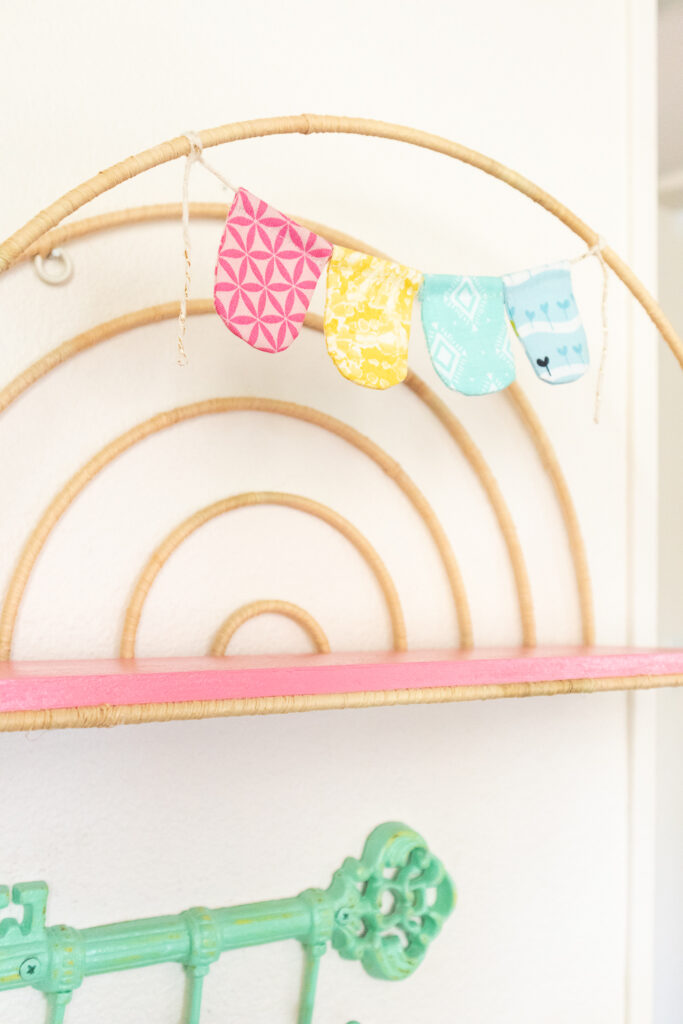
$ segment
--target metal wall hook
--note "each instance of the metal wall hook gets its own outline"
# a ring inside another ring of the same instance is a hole
[[[58,247],[51,251],[45,256],[39,253],[34,258],[34,266],[38,275],[43,282],[52,285],[61,285],[69,281],[73,274],[74,268],[72,259],[65,249]]]
[[[309,889],[295,897],[216,909],[196,907],[182,913],[80,929],[63,925],[46,926],[47,886],[42,882],[22,883],[12,889],[12,901],[24,910],[21,919],[5,918],[0,922],[0,991],[29,986],[45,993],[48,1000],[48,1024],[62,1024],[72,994],[88,976],[174,962],[184,966],[187,976],[183,1024],[199,1024],[204,980],[213,962],[230,950],[290,939],[300,942],[306,954],[298,1024],[312,1024],[320,960],[331,946],[345,959],[359,961],[370,976],[397,981],[415,971],[455,905],[455,889],[444,868],[417,832],[396,821],[377,827],[369,837],[359,860],[349,856],[335,873],[328,889]],[[9,889],[0,885],[0,908],[8,904]]]

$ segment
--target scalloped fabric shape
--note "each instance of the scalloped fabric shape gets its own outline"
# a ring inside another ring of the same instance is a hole
[[[422,323],[432,364],[439,377],[448,388],[470,396],[483,395],[502,390],[515,380],[515,364],[510,345],[509,330],[504,306],[503,283],[499,277],[477,277],[434,274],[425,276],[420,292]]]
[[[511,274],[503,277],[507,310],[513,328],[525,348],[529,360],[539,378],[550,384],[560,384],[574,381],[585,373],[589,364],[589,353],[587,340],[573,292],[570,264],[564,261],[557,264]]]
[[[408,344],[413,302],[422,280],[421,272],[396,263],[335,245],[327,272],[327,288],[324,319],[324,328],[328,352],[338,370],[346,379],[365,387],[381,390],[394,386],[406,378],[408,367]]]
[[[214,301],[215,309],[230,331],[258,350],[273,353],[286,350],[298,335],[319,277],[332,252],[330,243],[273,208],[241,187],[237,192],[229,211],[220,244],[215,272]]]

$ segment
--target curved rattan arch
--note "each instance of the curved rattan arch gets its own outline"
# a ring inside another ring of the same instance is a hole
[[[251,397],[227,397],[199,401],[164,412],[138,424],[109,443],[74,474],[49,505],[27,540],[9,582],[0,616],[0,661],[8,660],[11,656],[14,628],[22,598],[35,563],[53,528],[80,492],[108,465],[124,452],[149,436],[182,422],[205,415],[242,411],[265,412],[300,420],[322,428],[350,444],[371,458],[401,489],[422,519],[432,537],[444,567],[455,606],[462,648],[469,649],[473,646],[472,627],[468,601],[459,569],[449,541],[436,515],[425,497],[401,466],[374,442],[347,424],[313,408],[279,400]]]
[[[148,560],[138,578],[125,614],[120,646],[120,657],[135,658],[136,640],[144,604],[155,579],[173,553],[194,533],[213,519],[239,509],[268,505],[286,507],[320,519],[343,536],[355,547],[374,575],[384,596],[391,622],[394,650],[403,651],[407,648],[405,621],[397,591],[387,568],[375,549],[366,538],[353,524],[329,507],[304,496],[279,492],[248,492],[220,500],[195,512],[171,531],[157,547]],[[240,625],[239,619],[234,628]]]
[[[214,638],[209,653],[213,656],[224,656],[229,642],[242,625],[253,618],[264,615],[277,615],[285,617],[298,624],[310,639],[317,653],[330,653],[330,646],[326,634],[315,618],[305,608],[290,602],[272,599],[252,601],[231,613],[221,625]]]
[[[55,249],[69,241],[73,241],[114,228],[181,218],[182,214],[182,203],[162,203],[126,208],[72,221],[50,230],[20,256],[13,266],[37,255],[47,256]],[[318,234],[330,237],[335,244],[360,250],[379,257],[386,257],[383,252],[339,230],[298,215],[290,215],[298,222]],[[191,220],[225,220],[230,204],[210,202],[191,202],[188,207]]]
[[[523,176],[495,160],[458,143],[412,128],[370,119],[304,114],[296,116],[259,119],[232,123],[196,133],[205,148],[239,140],[282,134],[338,133],[363,135],[407,143],[445,155],[477,168],[507,184],[534,201],[562,222],[589,246],[599,243],[599,234],[557,199]],[[154,167],[189,154],[191,147],[188,137],[183,135],[167,141],[126,159],[99,173],[65,194],[28,222],[0,245],[0,274],[17,261],[30,245],[70,214],[106,191]],[[683,344],[659,305],[630,267],[609,246],[602,249],[604,260],[627,287],[651,319],[683,368]]]
[[[518,599],[524,646],[534,646],[536,641],[535,620],[528,573],[515,526],[496,480],[481,453],[466,430],[451,410],[422,379],[411,371],[404,382],[440,421],[458,446],[484,489],[502,533],[510,560]],[[593,601],[585,547],[570,492],[551,444],[530,404],[516,381],[504,392],[530,436],[555,491],[567,532],[578,592],[583,644],[591,645],[595,638]],[[166,303],[124,315],[85,331],[47,353],[0,390],[0,414],[33,384],[57,366],[85,350],[131,328],[177,316],[177,303]],[[182,211],[181,204],[160,204],[115,211],[71,223],[51,231],[25,253],[25,258],[38,252],[43,254],[66,242],[115,227],[179,217]],[[385,254],[361,241],[327,226],[298,218],[313,230],[326,236],[336,243],[380,256]],[[218,203],[190,203],[190,215],[212,219],[225,217],[227,205]],[[214,310],[211,300],[193,300],[188,303],[188,315],[213,314]],[[306,326],[322,331],[322,319],[314,314],[307,314]]]

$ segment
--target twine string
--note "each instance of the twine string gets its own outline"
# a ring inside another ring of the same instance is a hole
[[[602,250],[604,246],[604,240],[600,238],[597,243],[596,252],[602,271],[602,286],[601,305],[602,331],[603,337],[601,355],[596,388],[594,411],[594,422],[599,424],[600,412],[601,392],[607,355],[608,343],[607,307],[609,274]]]
[[[192,259],[189,207],[189,185],[191,169],[195,163],[200,163],[222,183],[223,187],[234,193],[238,190],[214,167],[207,162],[203,154],[203,146],[200,136],[193,132],[188,132],[183,134],[190,144],[190,151],[187,155],[184,168],[182,195],[182,226],[184,261],[184,284],[178,320],[177,359],[178,366],[183,367],[189,363],[184,344],[187,320],[187,304],[190,294]]]
[[[602,273],[601,316],[602,328],[602,344],[601,355],[597,379],[594,406],[594,422],[598,425],[600,418],[601,395],[608,349],[608,326],[607,311],[609,276],[607,264],[604,258],[603,250],[606,246],[605,240],[599,235],[596,243],[579,256],[571,260],[572,265],[593,256],[598,259]]]

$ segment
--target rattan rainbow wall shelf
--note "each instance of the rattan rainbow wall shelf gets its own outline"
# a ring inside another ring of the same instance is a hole
[[[591,585],[584,546],[571,494],[558,460],[536,412],[517,382],[504,391],[551,481],[563,519],[572,560],[583,627],[576,647],[558,650],[537,647],[533,604],[524,556],[508,506],[482,453],[448,406],[420,377],[410,371],[404,384],[447,433],[474,471],[501,529],[514,580],[519,607],[521,648],[508,650],[475,649],[466,592],[447,535],[423,493],[386,450],[350,426],[318,409],[274,399],[235,396],[208,399],[162,412],[113,439],[76,472],[53,499],[21,548],[0,611],[0,730],[109,725],[175,719],[652,687],[683,684],[683,651],[595,648]],[[57,523],[88,484],[120,456],[148,437],[195,418],[242,411],[291,418],[338,436],[388,475],[421,517],[439,553],[447,575],[459,629],[460,650],[408,651],[403,615],[394,582],[373,546],[352,524],[330,508],[300,495],[271,492],[236,494],[196,512],[161,540],[140,574],[125,613],[118,659],[84,662],[12,662],[14,626],[36,561]],[[331,653],[325,633],[308,611],[285,601],[253,602],[227,617],[204,658],[136,659],[136,636],[145,600],[157,573],[183,541],[209,521],[237,509],[258,505],[286,506],[322,520],[352,543],[377,578],[391,619],[393,651],[355,655]],[[133,208],[61,224],[66,217],[109,189],[156,166],[189,154],[190,141],[184,135],[133,156],[75,188],[35,217],[0,246],[0,273],[28,258],[47,255],[66,242],[129,224],[179,218],[181,206],[170,204]],[[597,244],[599,235],[563,205],[527,179],[491,159],[448,140],[405,127],[361,119],[302,115],[229,124],[199,133],[204,148],[261,136],[294,133],[352,133],[409,143],[468,163],[518,190],[561,221],[589,246]],[[35,383],[73,357],[135,328],[178,317],[177,301],[134,311],[96,326],[54,348],[0,390],[0,416],[11,415],[11,406]],[[296,621],[308,635],[316,653],[283,657],[229,657],[225,649],[241,623],[262,613],[282,614]],[[602,249],[605,261],[645,310],[683,368],[683,345],[653,297],[613,250]],[[334,243],[381,255],[364,243],[325,226],[302,221]],[[191,207],[192,218],[224,219],[226,206],[199,202]],[[191,300],[187,314],[196,316],[214,313],[210,299]],[[320,317],[309,313],[305,325],[320,331]]]

